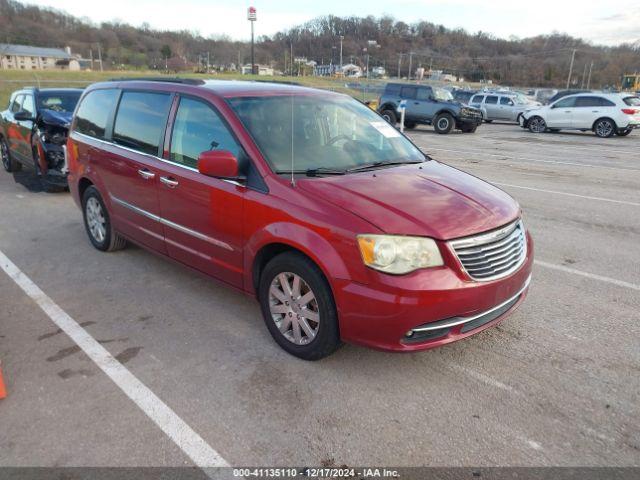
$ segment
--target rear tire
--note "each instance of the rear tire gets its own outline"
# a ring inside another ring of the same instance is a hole
[[[113,230],[108,211],[98,190],[93,186],[89,186],[84,193],[82,199],[82,206],[84,222],[86,231],[93,246],[98,250],[108,252],[119,250],[125,247],[127,243],[125,239]]]
[[[414,122],[408,121],[410,122],[405,122],[404,126],[405,128],[410,130],[416,128],[417,124]]]
[[[472,125],[474,126],[470,126],[462,127],[461,130],[464,133],[474,133],[477,129],[477,125]]]
[[[593,130],[596,135],[601,138],[608,138],[614,135],[617,129],[615,124],[612,119],[604,118],[596,121],[594,125]]]
[[[389,109],[384,109],[380,114],[387,122],[393,125],[397,124],[397,116],[395,112],[393,110]]]
[[[484,119],[484,122],[487,123],[491,123],[494,121],[491,119]]]
[[[9,147],[4,138],[0,138],[0,155],[2,162],[3,168],[9,173],[21,171],[23,165],[12,158]]]
[[[321,270],[309,258],[298,252],[283,252],[269,261],[260,276],[258,295],[264,320],[269,331],[278,345],[292,355],[305,360],[318,360],[331,354],[341,345],[336,307],[331,289]]]
[[[435,118],[433,123],[436,133],[441,134],[448,134],[453,128],[455,124],[454,118],[451,114],[447,113],[441,113]]]
[[[625,136],[629,135],[632,131],[634,129],[628,128],[630,129],[621,129],[616,132],[617,135],[620,136]]]

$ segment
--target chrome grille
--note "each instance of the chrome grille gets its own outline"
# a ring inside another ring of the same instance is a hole
[[[457,256],[465,271],[474,279],[484,281],[492,280],[506,276],[519,268],[526,258],[526,244],[524,228],[521,219],[497,230],[482,234],[451,241],[450,244]]]

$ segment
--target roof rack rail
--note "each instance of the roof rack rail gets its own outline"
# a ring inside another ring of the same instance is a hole
[[[114,78],[107,80],[117,82],[132,81],[143,81],[160,82],[177,83],[189,85],[201,85],[205,83],[203,80],[199,79],[186,78],[172,77],[125,77],[121,78]]]

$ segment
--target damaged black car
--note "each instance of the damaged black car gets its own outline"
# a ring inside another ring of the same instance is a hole
[[[12,93],[7,110],[0,113],[0,154],[4,169],[9,172],[19,171],[24,165],[33,169],[46,190],[62,189],[67,187],[67,170],[65,148],[70,122],[77,103],[82,93],[81,89],[46,88],[46,89],[26,88]]]

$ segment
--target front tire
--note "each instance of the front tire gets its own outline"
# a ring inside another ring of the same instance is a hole
[[[528,120],[528,127],[531,133],[544,133],[547,129],[546,123],[544,119],[538,116],[535,116]]]
[[[433,123],[435,131],[439,134],[447,134],[451,131],[455,124],[454,119],[452,115],[448,113],[443,113],[438,115],[435,119]]]
[[[416,128],[417,124],[417,123],[410,121],[409,122],[405,121],[404,126],[405,128],[410,130]]]
[[[119,250],[126,246],[126,240],[113,230],[108,211],[98,190],[93,186],[89,186],[84,193],[82,198],[83,216],[86,231],[93,246],[98,250],[108,252]]]
[[[341,345],[336,307],[329,284],[320,269],[307,257],[297,252],[285,252],[273,258],[265,267],[260,278],[258,294],[264,320],[269,331],[279,346],[292,355],[305,360],[318,360],[331,354]]]
[[[381,112],[381,116],[389,123],[393,125],[397,124],[397,116],[395,112],[393,110],[389,109],[385,109]]]
[[[2,161],[3,167],[8,173],[16,172],[20,171],[22,166],[19,162],[12,158],[9,147],[4,138],[0,138],[0,156]]]
[[[600,119],[596,121],[593,128],[594,132],[598,137],[603,138],[608,138],[614,135],[616,128],[615,123],[611,120],[607,118],[603,119]]]

